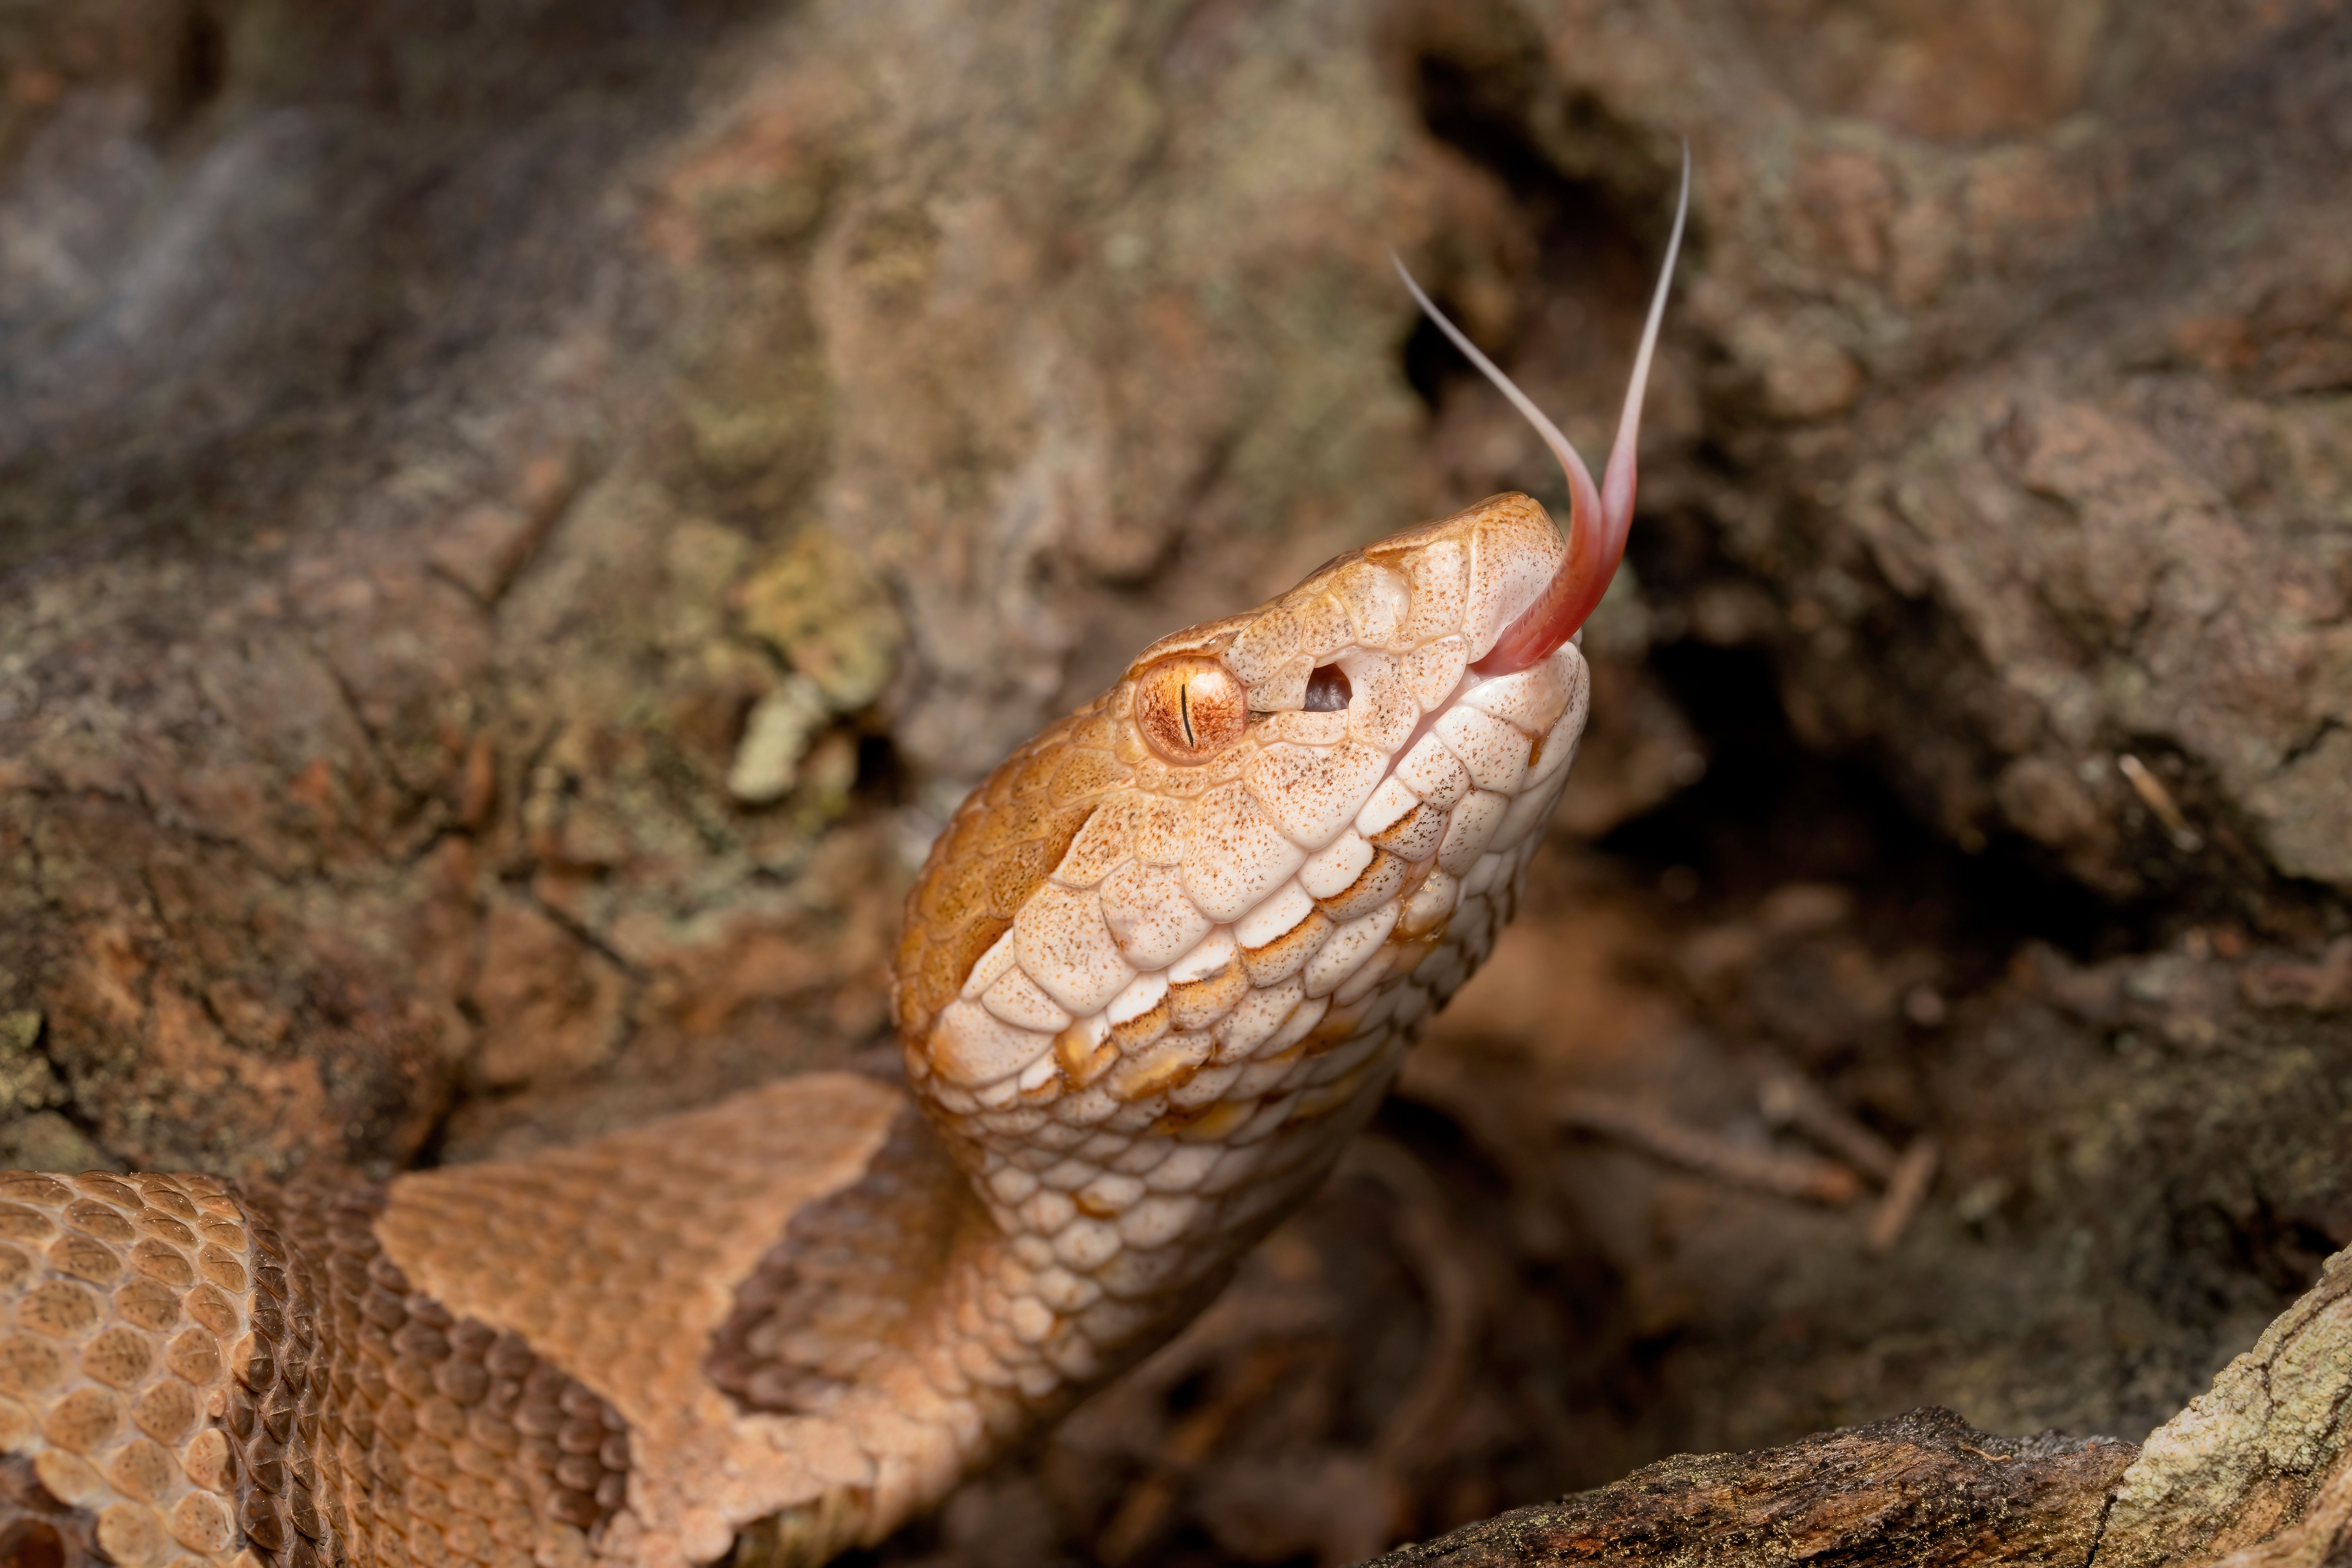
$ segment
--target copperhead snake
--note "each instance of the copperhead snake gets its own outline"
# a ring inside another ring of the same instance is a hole
[[[1588,670],[1573,637],[1609,584],[1630,526],[1640,405],[1688,202],[1684,195],[1601,487],[1556,428],[1404,279],[1422,306],[1538,427],[1569,476],[1569,537],[1527,495],[1505,494],[1335,559],[1265,605],[1153,643],[1113,689],[1024,744],[966,799],[938,839],[909,897],[894,992],[904,1080],[818,1071],[538,1158],[414,1172],[380,1186],[242,1186],[196,1174],[0,1173],[0,1564],[601,1564],[668,1568],[719,1558],[757,1521],[767,1562],[811,1563],[882,1536],[1175,1331],[1215,1292],[1240,1255],[1312,1190],[1383,1094],[1415,1032],[1490,951],[1572,762],[1587,712]]]

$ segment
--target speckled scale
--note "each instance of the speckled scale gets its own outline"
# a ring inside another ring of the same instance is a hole
[[[898,1353],[919,1321],[917,1310],[937,1285],[937,1267],[961,1229],[982,1215],[964,1178],[911,1105],[896,1119],[881,1150],[856,1184],[797,1214],[734,1294],[733,1310],[713,1337],[704,1365],[709,1378],[745,1410],[806,1413],[824,1409],[881,1356]]]
[[[506,1562],[493,1538],[569,1530],[583,1548],[613,1513],[625,1488],[626,1462],[596,1469],[519,1445],[506,1503],[478,1486],[437,1487],[430,1520],[413,1510],[419,1479],[452,1475],[468,1405],[494,1408],[511,1394],[478,1364],[499,1337],[413,1291],[382,1256],[373,1228],[383,1194],[370,1187],[236,1190],[204,1177],[71,1178],[0,1175],[20,1239],[46,1234],[53,1257],[19,1277],[11,1320],[15,1378],[2,1399],[0,1536],[37,1554],[54,1540],[68,1563],[89,1548],[122,1565],[396,1561],[400,1552],[454,1562]],[[610,1407],[560,1373],[558,1391],[604,1421]]]
[[[551,1444],[547,1409],[566,1401],[593,1409],[598,1421],[621,1432],[617,1415],[577,1380],[532,1352],[526,1340],[449,1311],[384,1257],[373,1227],[383,1194],[296,1189],[270,1195],[272,1231],[285,1247],[289,1298],[285,1354],[269,1404],[291,1411],[298,1437],[315,1453],[340,1450],[348,1436],[358,1453],[389,1432],[403,1472],[431,1477],[465,1469],[461,1461],[478,1434],[492,1435],[511,1457],[518,1497],[501,1502],[477,1487],[445,1487],[448,1510],[439,1521],[446,1549],[461,1560],[499,1530],[533,1534],[567,1528],[592,1541],[615,1512],[625,1487],[626,1465],[589,1468]],[[383,1514],[383,1493],[401,1479],[372,1464],[315,1494],[299,1488],[282,1500],[294,1536],[327,1547],[339,1540],[335,1521]],[[328,1397],[346,1377],[355,1399]],[[342,1537],[362,1534],[355,1524],[345,1524]]]
[[[1103,797],[1125,785],[1131,772],[1110,752],[1083,742],[1101,739],[1102,700],[1055,725],[1014,753],[961,808],[933,846],[901,943],[896,975],[897,1017],[902,1029],[921,1033],[961,986],[965,974],[1067,852]]]
[[[0,1538],[58,1543],[67,1561],[89,1543],[121,1563],[164,1563],[216,1538],[232,1504],[224,1494],[190,1480],[219,1479],[205,1463],[220,1442],[203,1415],[224,1384],[224,1336],[243,1330],[242,1312],[202,1275],[244,1282],[242,1228],[216,1223],[234,1205],[208,1178],[121,1177],[100,1173],[65,1179],[15,1172],[0,1177],[10,1251],[8,1332],[0,1339],[0,1447],[13,1457],[0,1510]],[[216,1222],[202,1236],[188,1222],[202,1215]]]

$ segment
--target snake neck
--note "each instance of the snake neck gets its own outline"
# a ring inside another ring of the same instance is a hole
[[[1360,1038],[1344,1059],[1338,1040],[1298,1053],[1297,1061],[1349,1060],[1319,1103],[1244,1141],[1181,1138],[1166,1131],[1093,1131],[1051,1158],[1018,1154],[930,1106],[909,1106],[865,1179],[797,1217],[716,1338],[709,1374],[750,1409],[819,1417],[862,1458],[859,1480],[775,1514],[748,1534],[736,1561],[763,1568],[813,1568],[850,1545],[874,1545],[985,1463],[1172,1337],[1222,1289],[1242,1255],[1325,1179],[1347,1139],[1373,1114],[1410,1040],[1411,1025],[1392,1022]],[[1045,1148],[1024,1134],[1018,1149]]]
[[[1589,681],[1580,651],[1569,646],[1528,672],[1490,679],[1465,669],[1460,649],[1427,664],[1425,701],[1405,691],[1406,658],[1351,666],[1355,709],[1255,717],[1231,752],[1182,775],[1139,758],[1122,688],[1027,743],[959,808],[917,882],[897,965],[898,1015],[912,1103],[860,1182],[802,1214],[717,1339],[709,1375],[746,1408],[829,1420],[872,1462],[863,1479],[778,1517],[767,1562],[814,1562],[835,1545],[878,1539],[979,1463],[1167,1340],[1221,1286],[1247,1248],[1309,1194],[1385,1093],[1419,1027],[1484,961],[1508,916],[1582,731]],[[1400,713],[1371,771],[1344,735],[1380,700]]]
[[[1181,952],[1150,970],[1128,963],[1115,994],[1084,1015],[1067,1006],[1073,971],[1119,953],[1148,958],[1154,933],[1128,906],[1150,870],[1058,871],[1083,858],[1095,819],[1130,809],[1114,789],[1066,817],[1060,847],[1029,847],[1028,864],[1059,865],[1013,921],[1002,921],[929,1028],[905,1033],[909,1085],[935,1141],[929,1174],[880,1173],[885,1188],[934,1191],[960,1178],[954,1227],[926,1243],[947,1260],[928,1307],[903,1323],[904,1364],[921,1368],[924,1398],[980,1412],[972,1426],[1009,1433],[1082,1394],[1170,1336],[1222,1283],[1244,1252],[1311,1193],[1383,1097],[1418,1029],[1484,960],[1508,918],[1580,732],[1586,683],[1581,655],[1566,647],[1545,673],[1558,695],[1512,793],[1426,790],[1373,826],[1377,849],[1355,874],[1304,888],[1311,870],[1234,918],[1192,920]],[[1083,763],[1088,715],[1081,714],[1015,759],[1013,768],[1054,773]],[[1018,785],[982,790],[953,827],[953,857],[965,866]]]

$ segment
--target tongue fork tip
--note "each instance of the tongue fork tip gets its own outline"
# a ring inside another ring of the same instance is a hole
[[[1641,414],[1673,276],[1685,228],[1691,184],[1691,158],[1687,140],[1683,142],[1680,191],[1666,254],[1655,286],[1601,487],[1603,510],[1611,533],[1611,570],[1621,554],[1631,523],[1636,483],[1636,459]]]
[[[1392,250],[1390,259],[1423,312],[1535,428],[1560,462],[1571,497],[1566,552],[1553,578],[1522,614],[1502,632],[1477,668],[1490,675],[1521,670],[1549,656],[1575,634],[1604,594],[1622,555],[1633,516],[1640,413],[1685,223],[1692,177],[1687,141],[1683,143],[1681,187],[1668,249],[1651,302],[1602,484],[1596,488],[1589,469],[1554,422],[1435,307]]]

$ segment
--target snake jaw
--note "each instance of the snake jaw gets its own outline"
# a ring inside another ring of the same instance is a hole
[[[1656,283],[1603,479],[1597,489],[1588,468],[1559,428],[1440,311],[1392,252],[1391,259],[1421,309],[1531,424],[1558,458],[1568,481],[1571,512],[1567,552],[1541,595],[1501,633],[1487,654],[1473,667],[1482,674],[1506,675],[1534,667],[1576,634],[1605,595],[1623,553],[1634,505],[1640,416],[1665,303],[1686,221],[1690,184],[1689,150],[1684,144],[1681,189],[1666,256]]]

